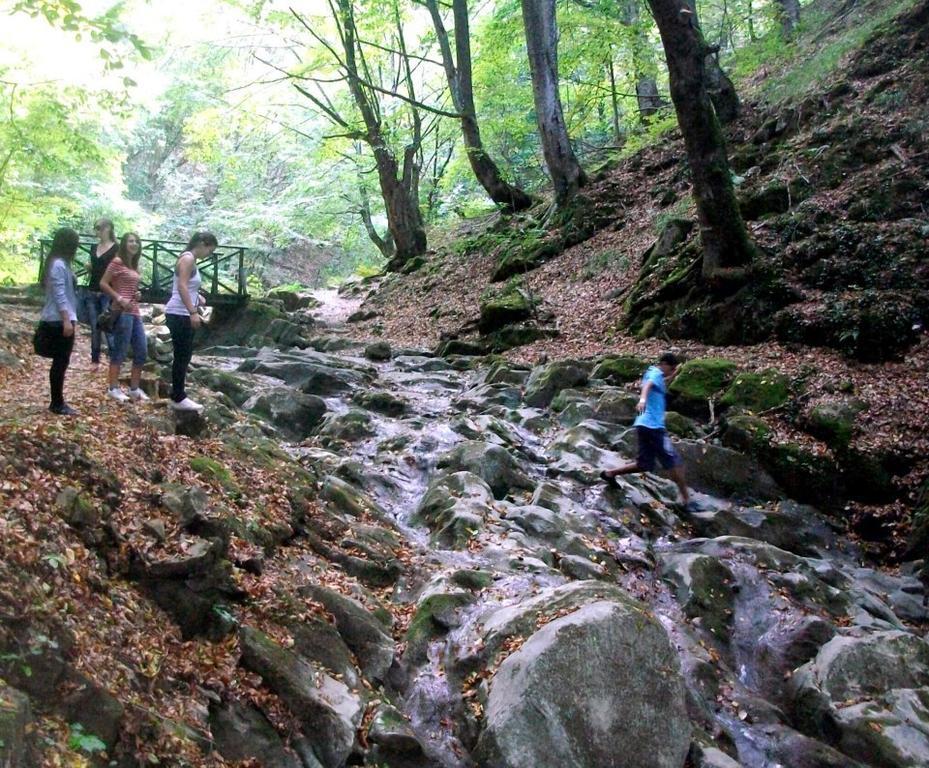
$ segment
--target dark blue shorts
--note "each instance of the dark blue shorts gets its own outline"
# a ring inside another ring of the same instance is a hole
[[[637,426],[638,449],[637,464],[642,471],[652,471],[658,461],[664,469],[671,469],[682,464],[681,458],[675,451],[670,438],[665,429],[654,429],[641,426]]]

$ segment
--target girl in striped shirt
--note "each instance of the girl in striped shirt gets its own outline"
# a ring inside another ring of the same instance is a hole
[[[147,342],[138,304],[140,275],[137,269],[142,248],[139,236],[132,231],[122,237],[117,256],[113,258],[100,281],[101,290],[111,298],[113,306],[120,310],[121,314],[113,330],[108,378],[108,395],[119,402],[125,402],[129,400],[148,401],[148,396],[140,389],[141,373],[147,354]],[[132,364],[128,396],[119,386],[120,369],[131,347],[132,353]]]

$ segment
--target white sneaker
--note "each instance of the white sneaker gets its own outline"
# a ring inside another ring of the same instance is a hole
[[[119,388],[109,388],[108,391],[108,396],[120,403],[127,402],[131,399]]]
[[[128,396],[133,400],[144,402],[148,402],[150,399],[145,392],[138,388],[130,388],[128,391]]]
[[[174,410],[183,411],[194,411],[198,412],[203,410],[203,406],[188,397],[179,402],[171,401],[170,405]]]

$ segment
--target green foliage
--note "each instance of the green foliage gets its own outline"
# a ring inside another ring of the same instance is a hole
[[[84,752],[91,755],[106,750],[106,744],[96,736],[85,731],[82,723],[71,723],[69,729],[68,748],[74,751]]]
[[[677,120],[673,111],[665,110],[649,121],[647,125],[638,128],[628,135],[621,151],[618,155],[619,159],[630,157],[638,152],[646,146],[651,146],[668,133],[677,129]]]
[[[737,76],[746,77],[764,66],[780,73],[765,79],[760,91],[761,97],[772,103],[800,100],[812,89],[825,87],[840,69],[848,54],[860,49],[877,29],[915,5],[918,0],[897,0],[888,4],[858,11],[858,19],[835,26],[835,7],[828,5],[805,5],[795,39],[803,44],[785,42],[777,30],[773,29],[759,40],[738,50],[731,60],[732,69]],[[834,25],[837,34],[827,36],[812,34],[821,29]]]

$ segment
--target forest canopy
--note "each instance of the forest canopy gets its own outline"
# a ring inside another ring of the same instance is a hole
[[[578,164],[575,181],[676,126],[660,38],[647,4],[630,0],[439,2],[433,0],[317,0],[299,3],[187,0],[183,2],[33,2],[0,3],[6,33],[0,57],[0,282],[22,281],[34,276],[36,239],[63,223],[88,233],[92,219],[105,214],[150,238],[183,239],[194,228],[210,228],[225,242],[252,247],[252,273],[269,283],[279,278],[263,269],[269,260],[299,263],[304,282],[316,282],[413,256],[432,245],[442,226],[498,208],[517,210],[560,189],[539,134],[546,136],[539,97],[557,97],[569,146]],[[740,73],[786,51],[800,9],[782,0],[713,0],[696,6],[713,61]],[[526,33],[537,28],[526,11],[551,10],[557,42],[553,93],[535,91]]]

